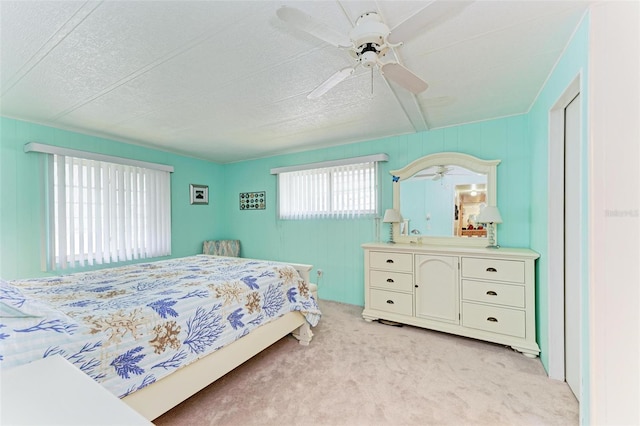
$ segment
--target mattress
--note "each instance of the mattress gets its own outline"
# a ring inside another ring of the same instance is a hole
[[[291,311],[300,311],[312,327],[318,323],[321,313],[308,285],[293,267],[282,263],[238,258],[199,255],[189,257],[146,263],[53,277],[7,281],[0,281],[0,368],[5,369],[59,353],[114,394],[123,397],[154,382],[228,344],[247,335],[254,329]]]

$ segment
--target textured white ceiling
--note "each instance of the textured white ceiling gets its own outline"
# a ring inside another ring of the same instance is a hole
[[[427,91],[415,96],[387,81],[377,71],[372,74],[361,68],[317,101],[305,96],[334,72],[354,63],[349,54],[279,21],[275,11],[284,4],[298,8],[346,35],[360,13],[377,10],[391,28],[429,5],[430,1],[252,1],[4,1],[0,1],[0,111],[2,115],[125,141],[222,163],[415,132],[527,112],[589,5],[584,1],[475,1],[455,16],[421,31],[394,52],[401,63],[430,84]]]

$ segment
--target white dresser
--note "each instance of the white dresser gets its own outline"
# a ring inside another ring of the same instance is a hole
[[[364,245],[365,289],[365,306],[362,316],[367,321],[383,319],[507,345],[530,357],[536,357],[540,351],[536,341],[535,316],[535,261],[540,255],[532,250],[505,248],[495,249],[409,244],[392,244],[372,243]]]

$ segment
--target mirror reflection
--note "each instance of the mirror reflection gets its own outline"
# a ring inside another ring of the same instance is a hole
[[[419,171],[409,178],[400,182],[400,201],[401,213],[404,221],[400,226],[400,234],[408,236],[463,237],[486,237],[486,231],[481,224],[476,223],[475,218],[479,211],[487,204],[487,173],[478,173],[461,166],[449,164],[432,165]]]
[[[403,243],[434,244],[446,244],[476,247],[486,246],[488,232],[475,220],[483,206],[495,206],[497,202],[497,167],[501,160],[485,160],[467,154],[455,152],[441,152],[424,156],[413,161],[400,169],[389,171],[393,178],[393,208],[399,210],[405,222],[393,225],[394,240]]]

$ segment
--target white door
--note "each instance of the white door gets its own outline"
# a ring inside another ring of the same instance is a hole
[[[580,95],[578,94],[565,109],[565,178],[564,197],[565,201],[564,236],[564,252],[565,334],[565,379],[576,397],[579,401],[581,386],[581,364],[580,360],[581,332],[580,310],[581,302],[581,275],[580,271],[581,257],[581,218],[582,214],[580,186],[581,182],[580,117]]]
[[[451,256],[416,255],[415,294],[415,312],[417,317],[457,324],[459,323],[458,269],[458,258]]]

